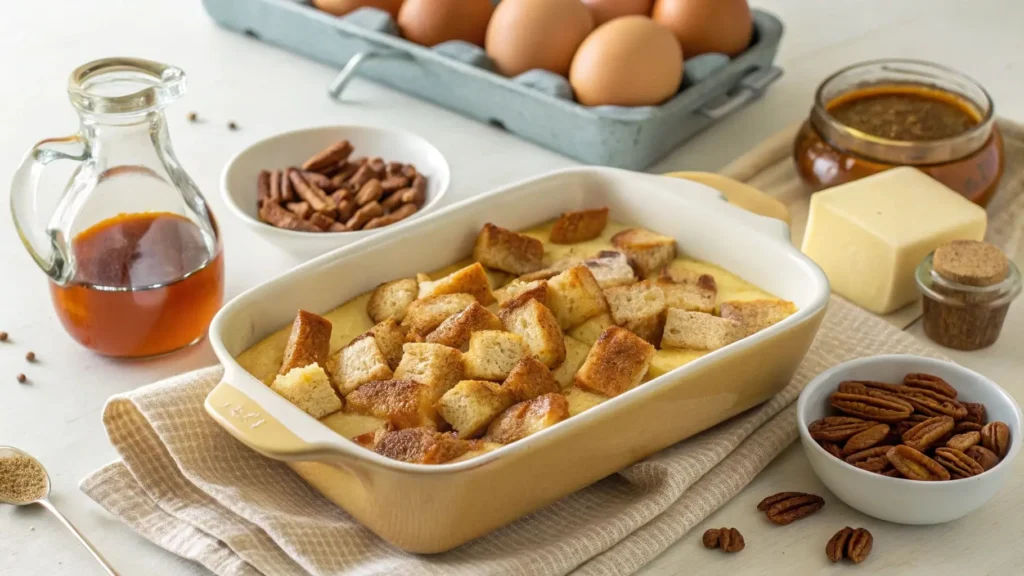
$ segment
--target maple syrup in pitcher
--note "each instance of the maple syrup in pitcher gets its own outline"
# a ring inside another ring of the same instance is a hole
[[[145,60],[118,58],[94,61],[73,71],[67,91],[81,118],[80,132],[70,137],[44,140],[28,152],[12,183],[12,213],[21,239],[39,266],[48,274],[54,307],[67,332],[81,344],[101,354],[118,357],[148,357],[172,351],[201,340],[222,302],[224,267],[218,229],[204,198],[174,157],[162,108],[184,92],[184,74],[180,69]],[[59,159],[78,163],[67,185],[56,194],[38,185],[44,166]]]

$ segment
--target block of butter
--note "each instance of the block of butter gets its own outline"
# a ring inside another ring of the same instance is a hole
[[[915,268],[928,254],[940,245],[954,239],[982,240],[987,222],[985,210],[913,167],[900,167],[817,193],[811,197],[810,210],[802,247],[803,252],[820,265],[828,277],[833,291],[874,313],[887,314],[914,301],[918,295],[914,279]]]

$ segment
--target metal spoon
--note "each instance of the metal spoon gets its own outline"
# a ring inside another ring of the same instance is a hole
[[[45,491],[39,499],[27,502],[16,502],[0,500],[0,503],[10,504],[18,506],[33,504],[39,504],[59,519],[63,525],[71,531],[75,536],[88,550],[110,576],[118,576],[118,574],[93,546],[56,508],[48,498],[51,484],[47,473],[39,461],[29,454],[16,448],[8,446],[0,446],[0,458],[18,456],[26,457],[35,461],[43,472],[46,483]]]

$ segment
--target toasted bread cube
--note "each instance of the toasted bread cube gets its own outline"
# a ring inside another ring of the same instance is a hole
[[[503,385],[504,389],[511,394],[516,402],[527,400],[552,392],[557,392],[561,391],[561,386],[547,367],[534,357],[527,357],[516,364],[510,372]]]
[[[442,423],[434,407],[435,397],[432,390],[428,385],[410,380],[383,380],[366,383],[355,390],[346,397],[346,403],[350,412],[372,416],[384,420],[396,429],[414,428],[423,426],[436,428]]]
[[[663,348],[672,348],[698,350],[716,350],[743,338],[743,328],[739,323],[731,319],[721,318],[702,312],[692,312],[675,308],[669,308],[667,314],[665,328],[661,344]]]
[[[538,301],[542,304],[546,304],[547,294],[547,284],[546,280],[538,280],[529,282],[525,282],[520,280],[514,280],[494,293],[500,308],[515,307],[530,299],[534,299]]]
[[[396,369],[403,355],[403,348],[405,341],[406,332],[393,316],[377,324],[363,335],[371,335],[376,341],[378,347],[386,359],[388,365],[392,370]]]
[[[285,374],[276,376],[271,386],[272,390],[308,414],[318,419],[341,410],[343,406],[342,401],[337,395],[332,387],[325,371],[318,364],[314,363],[306,366],[292,369]]]
[[[596,257],[585,260],[584,264],[591,271],[600,287],[604,289],[616,286],[628,285],[637,282],[636,274],[629,262],[629,258],[624,253],[616,251],[600,251]]]
[[[608,288],[603,292],[609,305],[612,317],[616,324],[630,331],[656,346],[660,343],[665,317],[666,308],[664,295],[661,289],[656,285],[644,282],[631,285]]]
[[[518,280],[525,282],[531,282],[539,280],[547,280],[573,267],[583,265],[584,261],[582,258],[571,256],[557,261],[546,267],[530,273],[519,275]]]
[[[470,294],[448,294],[428,297],[414,301],[409,307],[406,315],[402,322],[402,326],[412,334],[417,334],[424,337],[434,330],[449,317],[464,310],[477,300]]]
[[[328,361],[328,373],[331,381],[342,396],[346,396],[363,384],[378,380],[387,380],[392,378],[393,373],[388,364],[387,359],[380,350],[374,337],[367,335],[363,335],[334,354]]]
[[[690,311],[697,311],[707,313],[713,313],[717,294],[717,289],[709,289],[706,285],[696,284],[683,284],[670,282],[659,278],[654,284],[662,290],[665,300],[666,306],[670,308],[677,308]]]
[[[478,235],[473,252],[473,259],[486,266],[518,275],[535,271],[541,268],[544,250],[542,242],[532,237],[505,229],[490,223],[486,223]]]
[[[584,266],[577,266],[567,270],[548,280],[548,300],[547,304],[558,320],[561,329],[567,330],[579,325],[589,319],[608,311],[608,305],[596,280],[588,268]]]
[[[484,437],[485,441],[509,444],[550,427],[568,418],[569,412],[567,399],[559,393],[549,393],[530,400],[523,401],[508,408],[491,422]]]
[[[587,241],[599,237],[607,225],[609,210],[607,206],[603,208],[564,212],[553,225],[550,235],[550,241],[555,244],[569,244]]]
[[[363,435],[353,440],[376,453],[392,459],[415,464],[443,464],[461,456],[470,450],[472,446],[470,442],[457,438],[453,433],[442,433],[430,428],[420,427],[401,430],[381,430]]]
[[[472,438],[481,434],[492,420],[514,403],[514,397],[500,385],[493,382],[476,380],[463,380],[447,392],[438,400],[436,408],[440,415],[457,431],[460,438]]]
[[[303,310],[299,310],[293,322],[290,334],[285,348],[282,365],[279,370],[279,374],[285,374],[296,368],[301,368],[311,364],[326,365],[330,349],[330,342],[332,327],[330,321],[318,315]]]
[[[460,351],[440,344],[426,343],[407,343],[404,347],[404,354],[398,367],[395,371],[395,378],[412,380],[428,386],[432,390],[434,401],[438,398],[463,378],[463,368],[462,355]]]
[[[566,347],[566,359],[559,367],[551,372],[562,389],[571,387],[573,383],[573,379],[575,374],[585,361],[592,345],[567,336],[564,340]]]
[[[499,330],[503,328],[501,320],[492,312],[484,307],[478,302],[474,302],[468,307],[459,313],[449,317],[437,328],[426,337],[426,342],[440,344],[463,351],[467,350],[471,333],[480,330]]]
[[[568,409],[570,417],[578,415],[603,403],[610,399],[603,395],[583,390],[574,386],[564,391],[564,394],[568,403]]]
[[[367,313],[375,323],[379,323],[392,316],[399,321],[403,320],[410,305],[417,298],[419,290],[417,280],[411,279],[401,279],[381,284],[372,293],[367,304]]]
[[[694,285],[706,290],[717,293],[717,283],[713,275],[706,273],[702,273],[691,269],[680,263],[680,265],[671,265],[663,269],[659,275],[659,281],[663,281],[678,284]]]
[[[792,302],[776,299],[761,299],[748,301],[732,301],[721,303],[720,312],[721,317],[737,321],[743,327],[745,335],[750,335],[777,323],[796,312],[797,308]]]
[[[568,331],[566,335],[592,346],[607,327],[616,325],[610,313],[605,313],[594,317]]]
[[[503,381],[519,361],[530,354],[529,348],[522,337],[514,333],[503,331],[478,331],[472,333],[468,352],[463,356],[465,377],[473,379]]]
[[[435,281],[419,282],[419,299],[435,296],[450,294],[470,294],[479,302],[485,306],[495,301],[490,285],[489,279],[483,266],[478,262],[456,271]]]
[[[504,309],[499,314],[505,329],[510,332],[520,335],[525,341],[531,353],[547,367],[555,367],[561,364],[565,357],[565,349],[564,338],[558,322],[553,313],[545,306],[533,298],[517,307]]]
[[[676,243],[674,239],[642,228],[635,228],[622,231],[612,237],[612,244],[627,255],[645,278],[662,267],[670,263],[676,256]]]
[[[574,377],[574,385],[584,390],[610,397],[614,397],[639,385],[646,373],[656,351],[654,346],[624,328],[611,326],[601,335],[588,354],[586,360]]]

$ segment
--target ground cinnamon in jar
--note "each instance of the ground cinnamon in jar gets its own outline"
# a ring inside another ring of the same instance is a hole
[[[1011,302],[1021,290],[1020,272],[997,247],[987,243],[969,240],[956,240],[942,245],[919,266],[917,273],[917,283],[923,295],[923,327],[927,336],[941,345],[960,350],[976,350],[992,345],[998,339]]]
[[[46,495],[47,482],[45,470],[34,459],[20,455],[5,457],[0,457],[0,501],[18,504],[32,502],[38,500]]]

